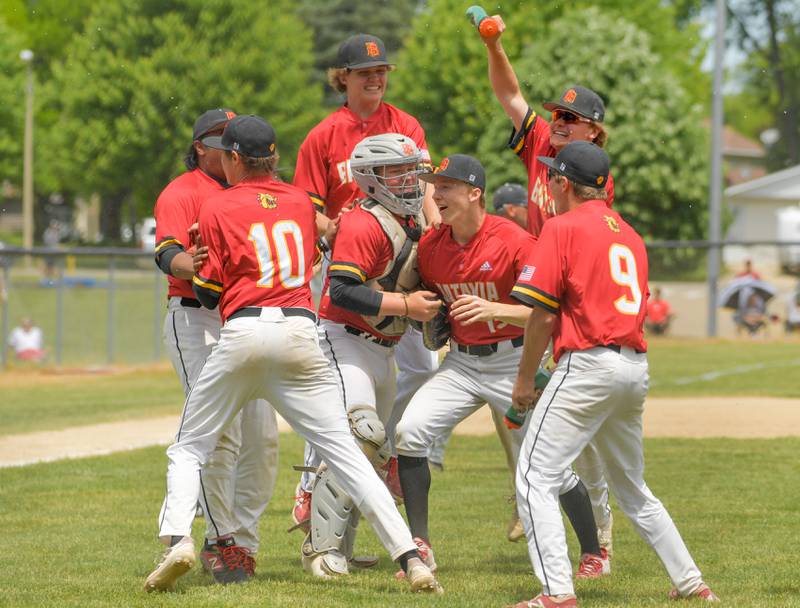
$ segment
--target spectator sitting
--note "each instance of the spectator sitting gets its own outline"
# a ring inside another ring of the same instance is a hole
[[[753,291],[749,295],[745,295],[742,299],[744,303],[735,314],[734,319],[738,326],[747,330],[750,336],[755,336],[759,330],[766,326],[766,304],[763,298]]]
[[[661,289],[656,287],[653,294],[648,302],[647,309],[646,326],[649,331],[657,335],[661,335],[666,333],[673,316],[670,304],[661,297]]]
[[[527,190],[522,185],[514,183],[505,183],[494,192],[492,199],[492,203],[498,216],[507,218],[516,223],[523,228],[527,230],[528,209],[528,203]]]
[[[753,270],[752,260],[746,258],[744,270],[740,272],[735,275],[736,278],[745,277],[750,277],[756,280],[761,280],[761,275],[757,272]]]
[[[800,285],[798,289],[787,298],[787,313],[785,323],[785,329],[786,333],[791,333],[800,329]]]
[[[27,361],[40,362],[46,357],[46,352],[43,347],[43,335],[41,329],[33,325],[32,319],[26,317],[21,320],[21,327],[14,328],[11,332],[8,341],[9,347],[14,349],[17,361]]]

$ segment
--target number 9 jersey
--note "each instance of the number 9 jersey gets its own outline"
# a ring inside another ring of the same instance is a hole
[[[218,302],[223,323],[233,312],[243,307],[301,307],[314,310],[309,283],[312,273],[317,237],[314,206],[305,191],[266,176],[248,179],[207,199],[201,208],[198,221],[202,244],[209,246],[208,258],[193,279],[193,289],[203,304]]]
[[[525,304],[539,306],[560,317],[554,333],[554,348],[556,362],[565,351],[584,350],[603,345],[627,346],[641,352],[646,352],[643,330],[648,295],[648,263],[645,245],[640,236],[614,211],[608,208],[603,200],[591,200],[568,212],[550,219],[545,223],[534,252],[522,271],[511,294]]]

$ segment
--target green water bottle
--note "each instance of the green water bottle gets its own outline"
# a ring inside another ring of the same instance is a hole
[[[527,412],[520,413],[512,406],[510,406],[504,416],[504,422],[507,427],[512,430],[519,429],[524,424]],[[535,378],[535,388],[543,391],[552,376],[552,372],[545,368],[539,366]]]

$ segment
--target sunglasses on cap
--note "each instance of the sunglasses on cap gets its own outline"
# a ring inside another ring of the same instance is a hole
[[[552,111],[551,116],[553,121],[561,120],[566,123],[582,122],[591,123],[592,121],[567,110],[557,109]]]

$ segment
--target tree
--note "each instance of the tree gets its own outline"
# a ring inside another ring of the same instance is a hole
[[[297,10],[299,15],[313,32],[313,36],[315,81],[324,86],[327,81],[327,69],[335,65],[339,45],[351,35],[365,33],[377,36],[383,40],[390,60],[393,61],[411,27],[413,16],[420,10],[421,0],[374,0],[368,3],[355,3],[350,0],[300,0]],[[325,88],[327,105],[338,105],[340,101],[339,94],[329,88]]]
[[[428,8],[417,16],[405,47],[398,60],[398,70],[392,77],[388,99],[419,118],[427,130],[429,144],[435,155],[457,152],[475,153],[479,140],[487,128],[487,120],[498,108],[487,79],[485,50],[479,37],[464,15],[467,4],[458,0],[431,0]],[[538,45],[548,38],[551,26],[571,5],[576,7],[569,14],[574,18],[593,5],[599,6],[595,11],[606,23],[621,19],[631,20],[649,34],[657,60],[656,71],[672,74],[680,83],[691,84],[692,100],[699,101],[707,99],[707,79],[700,70],[702,54],[697,51],[702,44],[697,27],[690,24],[678,30],[674,10],[657,0],[645,0],[635,3],[624,0],[580,0],[573,3],[556,3],[545,0],[512,0],[498,3],[490,10],[502,15],[509,28],[503,40],[508,55],[514,62],[524,47]],[[616,36],[612,26],[593,46],[603,56],[615,52],[607,42]],[[586,69],[596,61],[593,56]]]
[[[0,124],[5,125],[0,131],[0,182],[8,180],[22,187],[22,147],[24,127],[25,95],[25,66],[18,55],[24,47],[23,39],[9,28],[4,20],[0,18]]]
[[[123,0],[96,5],[86,23],[85,34],[74,39],[62,61],[53,66],[53,77],[47,89],[49,101],[58,108],[58,120],[49,134],[50,150],[47,161],[61,187],[85,193],[97,192],[103,194],[103,232],[110,239],[118,238],[121,206],[127,200],[134,201],[139,214],[149,214],[158,192],[182,169],[181,158],[190,145],[192,121],[209,107],[233,107],[237,112],[260,114],[275,125],[283,166],[289,174],[300,141],[320,116],[320,89],[309,84],[312,58],[309,34],[295,14],[290,0],[272,0],[269,12],[247,0]]]
[[[518,63],[517,73],[526,76],[520,82],[528,101],[556,99],[570,83],[581,83],[600,93],[605,99],[607,108],[605,123],[609,125],[610,135],[607,147],[615,182],[615,208],[627,218],[646,239],[696,239],[704,237],[708,178],[706,135],[702,127],[700,108],[689,103],[687,94],[674,77],[659,70],[659,59],[650,49],[649,36],[631,24],[592,9],[567,14],[552,24],[549,36],[538,44],[526,47]],[[512,150],[500,150],[507,138],[502,136],[510,130],[510,122],[500,111],[494,113],[478,148],[493,187],[507,180],[525,178]],[[534,109],[542,111],[537,102]]]

